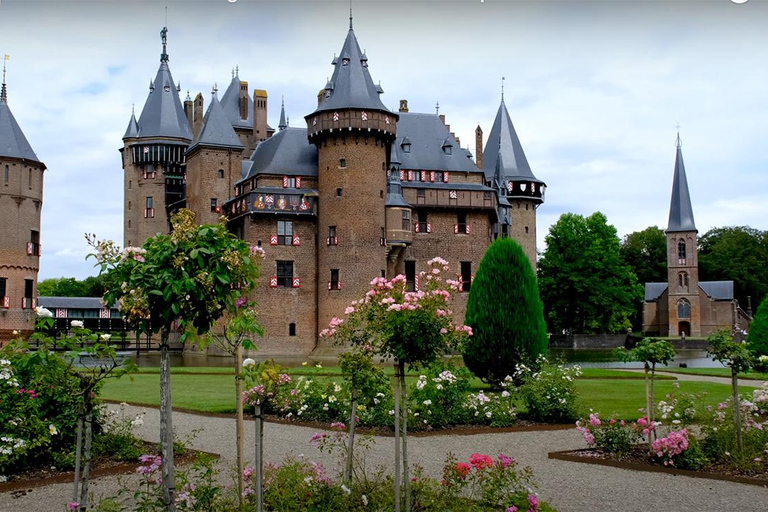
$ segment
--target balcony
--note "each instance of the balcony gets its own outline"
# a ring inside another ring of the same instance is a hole
[[[257,189],[235,198],[225,204],[225,211],[230,219],[245,214],[254,213],[299,215],[304,216],[316,216],[316,197],[301,193],[293,194],[268,191],[261,191]]]

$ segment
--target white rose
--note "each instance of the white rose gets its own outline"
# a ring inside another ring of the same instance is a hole
[[[78,320],[75,320],[71,321],[71,327],[74,328],[83,328],[84,326],[83,321]]]
[[[36,308],[36,313],[39,317],[44,318],[52,318],[53,316],[52,312],[44,307],[39,306],[37,307]]]
[[[244,358],[242,365],[243,367],[247,367],[254,366],[256,363],[254,359],[250,358],[246,358],[245,360]]]

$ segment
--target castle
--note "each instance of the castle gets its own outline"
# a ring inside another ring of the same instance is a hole
[[[31,333],[41,250],[40,239],[40,223],[45,165],[34,152],[8,106],[6,79],[5,55],[2,84],[0,90],[0,217],[3,221],[0,237],[0,343],[11,338],[15,330],[26,334]]]
[[[668,224],[666,232],[668,281],[664,283],[645,283],[643,330],[646,334],[674,337],[683,336],[703,337],[723,328],[730,329],[738,326],[744,330],[752,319],[739,306],[734,298],[733,281],[699,281],[697,234],[682,153],[682,144],[678,133],[676,144],[676,155]]]
[[[348,33],[338,56],[333,59],[333,75],[318,95],[318,108],[305,116],[306,128],[288,127],[283,104],[277,130],[267,124],[268,93],[258,89],[250,96],[248,82],[240,80],[238,69],[220,100],[215,89],[205,114],[202,94],[182,101],[170,71],[165,27],[161,33],[163,49],[160,66],[138,121],[132,114],[121,148],[124,177],[124,246],[140,245],[153,234],[168,232],[169,215],[182,206],[195,212],[199,223],[215,223],[225,214],[231,232],[267,251],[256,294],[264,336],[259,341],[260,354],[307,354],[318,348],[318,333],[352,301],[362,297],[374,277],[404,274],[411,289],[419,289],[419,274],[436,255],[447,259],[460,280],[462,292],[470,290],[472,276],[489,244],[497,237],[511,236],[521,244],[535,269],[536,261],[536,209],[544,201],[545,184],[533,175],[502,98],[484,150],[482,128],[476,130],[476,163],[439,114],[410,113],[406,99],[394,113],[381,102],[382,87],[373,82],[365,53],[360,49],[350,17]],[[461,292],[455,313],[463,317],[467,293]]]

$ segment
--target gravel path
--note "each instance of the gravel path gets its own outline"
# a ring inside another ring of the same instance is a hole
[[[662,375],[675,377],[678,381],[697,381],[708,382],[731,385],[731,379],[727,377],[710,376],[690,374],[685,374],[670,372],[666,372],[662,370],[657,370],[657,374]],[[764,381],[755,379],[739,379],[738,383],[740,387],[753,387],[757,388],[762,386]],[[641,374],[645,371],[641,369],[622,369],[622,371],[628,371]]]
[[[495,455],[502,452],[515,457],[521,466],[529,465],[533,468],[541,497],[563,512],[574,512],[602,510],[620,510],[624,512],[730,510],[764,512],[768,501],[768,489],[747,485],[678,476],[639,472],[547,459],[547,452],[584,447],[583,439],[575,430],[556,431],[434,436],[409,439],[409,456],[412,462],[422,465],[428,475],[439,476],[446,453],[452,452],[461,459],[475,452]],[[225,474],[235,465],[234,419],[203,416],[176,412],[174,416],[174,427],[181,440],[199,430],[191,444],[193,448],[221,454],[220,466]],[[301,455],[323,462],[329,468],[335,467],[333,458],[319,452],[307,442],[317,429],[266,423],[265,428],[265,459],[278,461],[288,454]],[[62,510],[71,489],[71,484],[58,484],[34,489],[25,496],[13,497],[8,493],[0,494],[0,512],[49,512]],[[391,469],[393,457],[393,438],[378,438],[368,457],[369,467],[384,466]],[[146,411],[145,424],[138,429],[139,436],[155,442],[159,431],[159,410],[129,406],[125,411],[129,414]],[[120,479],[131,490],[137,478],[130,476],[97,479],[92,487],[96,496],[114,495],[120,487]],[[254,445],[253,421],[246,421],[246,460],[253,461]]]

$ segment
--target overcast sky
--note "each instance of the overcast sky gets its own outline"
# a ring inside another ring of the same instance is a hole
[[[678,121],[696,222],[700,234],[716,226],[745,225],[768,230],[768,0],[750,0],[740,6],[728,0],[643,1],[389,0],[354,0],[354,26],[360,45],[368,53],[371,76],[384,87],[383,103],[396,111],[399,99],[408,99],[411,112],[434,112],[437,100],[452,129],[474,153],[474,129],[479,123],[487,136],[499,105],[501,77],[506,77],[505,101],[534,173],[549,186],[538,215],[539,251],[550,226],[566,211],[588,215],[601,210],[622,235],[654,225],[666,228],[674,162],[676,126]],[[160,39],[167,4],[169,62],[174,79],[181,82],[182,96],[204,92],[207,108],[211,86],[217,81],[222,96],[236,64],[250,87],[269,91],[269,124],[278,125],[280,97],[284,95],[291,126],[304,126],[303,117],[316,107],[316,95],[332,72],[331,60],[342,45],[348,28],[348,1],[155,0],[0,0],[0,54],[8,54],[8,104],[40,160],[46,162],[40,278],[67,276],[82,278],[95,273],[83,236],[87,231],[122,243],[123,183],[119,152],[133,103],[139,115],[159,65]]]

